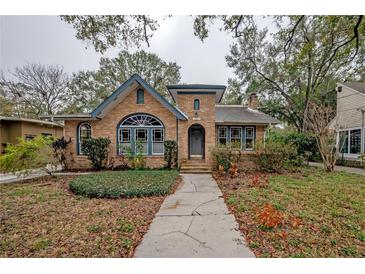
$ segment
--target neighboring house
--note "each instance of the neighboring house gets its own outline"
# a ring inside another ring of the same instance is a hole
[[[331,124],[331,127],[336,129],[337,135],[337,141],[339,156],[348,159],[354,160],[359,159],[359,155],[365,151],[365,130],[364,126],[365,112],[365,82],[346,82],[344,83],[338,83],[337,88],[337,113],[335,118]]]
[[[250,106],[234,105],[219,105],[225,91],[226,87],[221,85],[171,85],[167,87],[176,106],[170,103],[138,75],[134,74],[131,78],[124,83],[107,98],[91,113],[68,115],[53,115],[52,120],[65,120],[65,138],[71,138],[72,142],[69,148],[69,167],[74,168],[82,168],[89,167],[89,163],[82,150],[82,142],[91,137],[109,137],[111,141],[109,157],[114,157],[122,153],[124,148],[128,146],[135,150],[136,139],[143,143],[143,151],[146,156],[146,164],[150,167],[162,167],[164,163],[164,140],[176,140],[178,145],[178,160],[180,165],[198,158],[200,164],[211,165],[210,148],[218,143],[237,142],[243,152],[249,152],[253,150],[255,141],[263,138],[268,126],[278,124],[278,120],[256,110],[257,104],[257,98],[254,93],[250,99]]]
[[[16,144],[18,138],[22,137],[27,140],[32,140],[36,135],[51,136],[61,138],[63,135],[63,126],[57,123],[41,120],[21,118],[11,117],[6,117],[0,116],[0,143],[1,145],[0,150],[0,154],[4,152],[5,147],[9,144]]]

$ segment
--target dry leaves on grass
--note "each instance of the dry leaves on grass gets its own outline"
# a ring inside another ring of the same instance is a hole
[[[73,177],[58,177],[37,179],[27,183],[0,186],[0,210],[2,218],[0,225],[0,257],[130,257],[146,232],[155,214],[158,210],[164,198],[164,196],[126,199],[90,199],[74,195],[68,191],[68,184]],[[36,185],[45,183],[52,183],[41,187]]]
[[[363,201],[365,200],[365,181],[363,176],[337,172],[327,173],[318,169],[308,168],[302,172],[282,175],[259,173],[241,175],[233,180],[227,176],[214,175],[223,193],[226,203],[238,222],[241,230],[246,235],[246,241],[257,257],[365,257],[365,209]],[[272,211],[279,212],[284,220],[271,228],[264,225],[260,220],[259,215],[265,204],[270,204]],[[269,181],[267,187],[250,187],[250,181],[257,175],[261,178],[267,177]]]

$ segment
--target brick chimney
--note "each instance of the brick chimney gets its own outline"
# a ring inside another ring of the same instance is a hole
[[[258,98],[256,93],[251,93],[248,100],[248,107],[252,109],[257,109],[258,105]]]

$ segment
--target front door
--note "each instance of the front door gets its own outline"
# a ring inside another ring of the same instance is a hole
[[[189,140],[190,138],[190,158],[200,158],[200,159],[204,158],[204,129],[200,126],[192,126],[190,129]]]

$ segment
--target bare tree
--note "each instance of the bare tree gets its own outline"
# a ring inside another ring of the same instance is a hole
[[[3,73],[0,78],[0,85],[7,100],[10,100],[15,103],[14,115],[26,117],[37,117],[46,114],[54,114],[62,110],[65,106],[68,100],[67,88],[69,79],[62,67],[51,65],[47,66],[39,64],[28,64],[21,67],[16,67],[14,71],[10,72],[10,77],[6,78]]]
[[[323,161],[324,169],[329,172],[333,171],[336,161],[337,156],[336,141],[336,135],[335,130],[330,128],[329,125],[333,120],[335,116],[335,111],[332,107],[324,106],[319,105],[313,102],[311,102],[308,109],[307,122],[307,127],[314,135],[316,139],[321,156]]]

